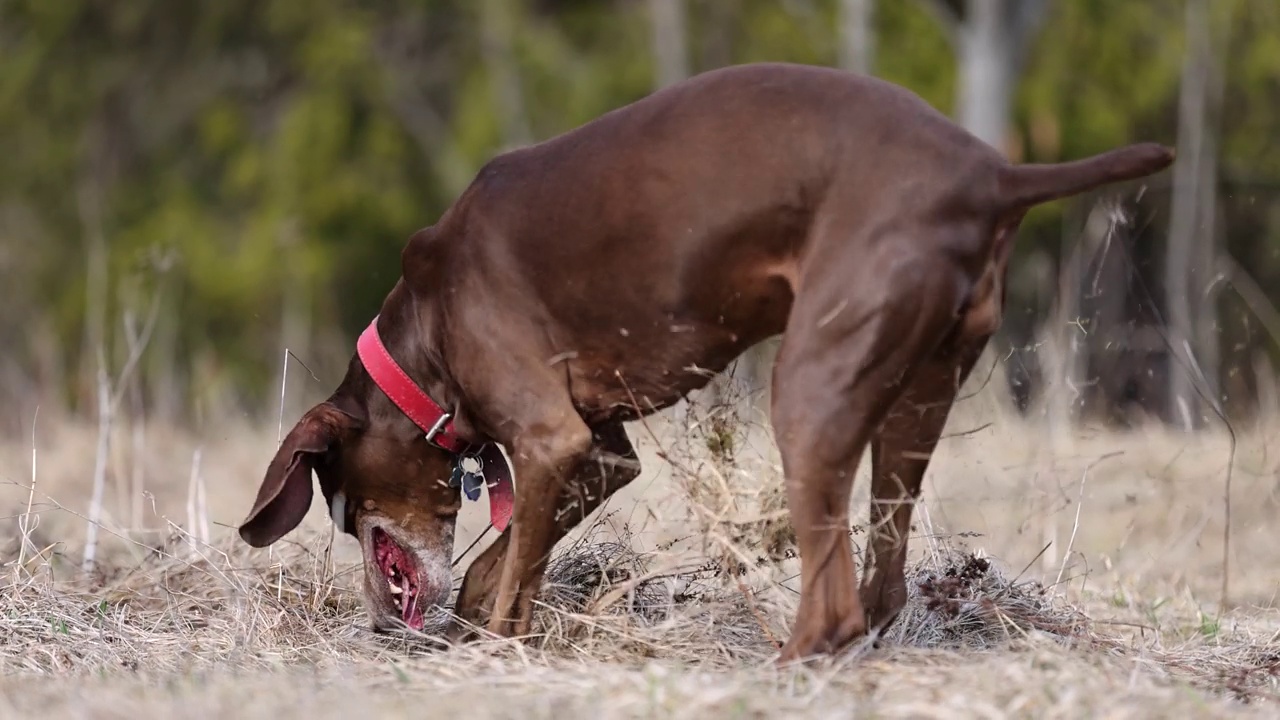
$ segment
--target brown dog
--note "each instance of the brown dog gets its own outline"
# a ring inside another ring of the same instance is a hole
[[[518,483],[512,525],[470,566],[457,599],[457,617],[504,636],[527,633],[549,553],[557,540],[639,472],[623,423],[674,404],[751,345],[786,331],[775,367],[771,414],[802,564],[802,594],[795,626],[781,660],[834,651],[894,619],[907,597],[903,571],[912,503],[959,386],[1001,320],[1007,260],[1016,230],[1029,207],[1109,183],[1151,175],[1172,163],[1172,149],[1143,143],[1063,165],[1013,165],[908,91],[881,81],[827,68],[758,63],[712,71],[661,91],[551,140],[495,157],[435,225],[415,233],[402,254],[402,279],[390,292],[333,397],[305,413],[278,450],[240,533],[254,547],[271,544],[299,524],[311,501],[313,469],[340,528],[358,538],[364,551],[367,604],[375,627],[422,626],[421,609],[448,600],[452,536],[462,490],[478,492],[477,476],[457,469],[462,458],[478,451],[496,503],[511,486],[498,444],[512,457]],[[853,470],[869,443],[873,461],[872,538],[859,593],[848,531]]]

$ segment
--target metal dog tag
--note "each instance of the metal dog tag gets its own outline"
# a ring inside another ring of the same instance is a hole
[[[460,458],[454,471],[455,475],[460,475],[460,483],[463,494],[469,501],[475,501],[479,499],[481,486],[484,485],[483,463],[479,457],[474,455],[465,455]]]

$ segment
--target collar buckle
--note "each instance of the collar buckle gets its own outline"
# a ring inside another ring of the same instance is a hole
[[[434,441],[436,437],[452,419],[452,414],[448,412],[443,412],[437,419],[431,427],[426,431],[425,438],[428,442],[436,443]]]

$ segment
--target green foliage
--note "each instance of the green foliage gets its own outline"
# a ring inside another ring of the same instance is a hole
[[[274,377],[289,316],[324,348],[346,348],[399,276],[399,249],[413,231],[434,221],[480,165],[506,144],[491,55],[484,52],[480,3],[444,0],[368,4],[342,0],[221,0],[215,3],[85,0],[1,0],[0,16],[0,254],[10,302],[0,313],[0,333],[19,338],[38,325],[58,339],[57,364],[75,370],[95,355],[83,339],[100,312],[107,349],[118,364],[124,350],[119,318],[127,311],[141,315],[155,293],[162,293],[165,309],[148,367],[167,370],[189,400],[212,387],[236,389],[250,407]],[[1080,156],[1139,138],[1173,141],[1182,46],[1181,0],[1058,0],[1025,68],[1015,109],[1026,160],[1051,161]],[[536,140],[562,132],[647,93],[654,83],[646,2],[519,0],[502,4],[515,29],[511,49],[527,125]],[[1223,170],[1274,182],[1280,174],[1280,148],[1272,141],[1280,116],[1280,10],[1272,0],[1214,2],[1230,31]],[[689,0],[693,71],[722,62],[769,60],[833,64],[837,49],[835,0]],[[955,106],[956,63],[947,33],[923,1],[880,0],[876,14],[877,74],[911,88],[947,113]],[[88,273],[95,234],[105,240],[109,280],[103,295],[92,297]],[[1049,209],[1030,219],[1029,234],[1054,238],[1061,209]],[[330,380],[346,365],[345,351],[304,359]],[[33,343],[17,343],[10,359],[26,369],[47,360]],[[64,387],[88,398],[76,372],[67,372]]]

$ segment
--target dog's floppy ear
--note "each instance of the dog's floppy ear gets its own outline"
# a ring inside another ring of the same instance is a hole
[[[260,548],[268,546],[296,527],[305,516],[313,497],[312,470],[319,458],[353,431],[358,421],[329,401],[310,409],[286,436],[268,467],[253,507],[239,529],[240,536],[249,545]]]

